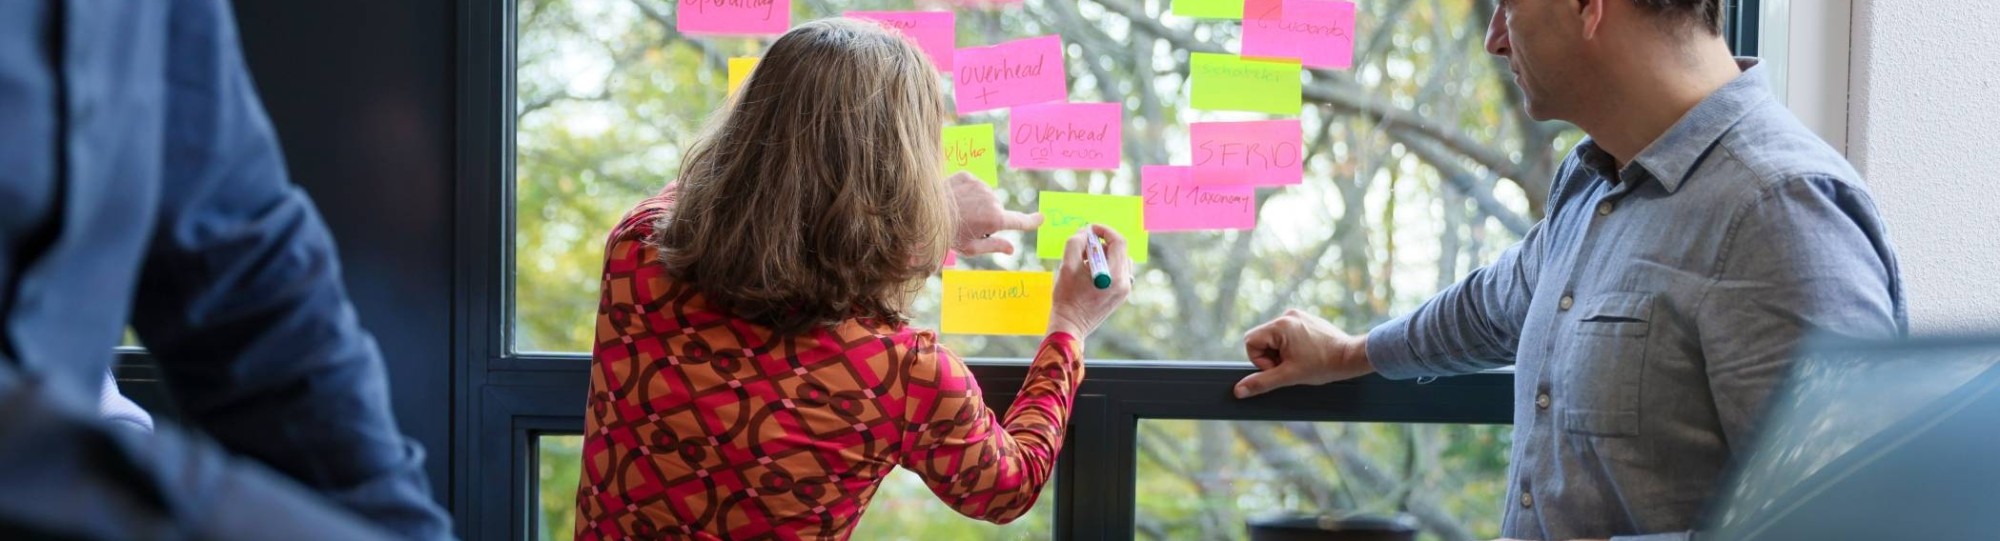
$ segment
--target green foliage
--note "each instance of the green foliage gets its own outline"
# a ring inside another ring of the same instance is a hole
[[[1361,1],[1361,38],[1354,70],[1308,74],[1304,113],[1309,151],[1304,185],[1264,192],[1258,231],[1159,234],[1129,304],[1092,340],[1092,359],[1240,359],[1240,333],[1288,306],[1315,311],[1356,332],[1413,307],[1437,288],[1499,254],[1534,220],[1557,152],[1577,140],[1575,130],[1526,118],[1503,65],[1484,54],[1480,43],[1491,6],[1480,0]],[[674,3],[662,0],[520,0],[518,18],[514,229],[513,346],[520,351],[587,351],[592,342],[604,236],[628,208],[675,177],[681,150],[724,102],[725,58],[757,54],[767,42],[747,39],[687,39],[673,32]],[[1420,515],[1432,539],[1490,537],[1496,530],[1511,432],[1508,427],[1148,420],[1140,424],[1137,537],[1165,539],[1241,539],[1244,519],[1275,510],[1398,510]],[[1136,195],[1139,165],[1187,163],[1186,126],[1192,121],[1264,118],[1187,109],[1187,50],[1233,50],[1238,24],[1165,16],[1166,0],[1030,0],[1021,6],[959,11],[959,45],[971,46],[1052,33],[1065,37],[1072,101],[1116,101],[1126,108],[1124,168],[1115,172],[1001,172],[1003,204],[1033,210],[1043,189]],[[1003,528],[963,518],[939,503],[913,477],[901,473],[887,480],[858,527],[856,539],[1017,539],[1049,536],[1051,492],[1031,515]],[[575,439],[544,438],[538,528],[546,539],[567,539],[577,471]],[[1033,351],[1034,339],[951,336],[946,344],[973,357],[1022,357]],[[912,0],[794,1],[797,22],[853,10],[913,9]],[[1044,268],[1033,256],[968,258],[960,266],[1013,269]],[[936,326],[936,280],[914,308],[919,325]],[[1004,111],[967,116],[961,122],[993,122],[1006,132]],[[1034,254],[1033,235],[1025,235],[1018,253]]]

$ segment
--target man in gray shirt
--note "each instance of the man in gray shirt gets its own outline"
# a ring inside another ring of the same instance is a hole
[[[1718,0],[1502,0],[1489,29],[1487,50],[1508,60],[1534,118],[1569,120],[1589,134],[1559,167],[1545,219],[1491,265],[1473,272],[1414,311],[1356,338],[1313,316],[1294,311],[1247,333],[1246,353],[1260,371],[1239,382],[1235,394],[1244,398],[1289,385],[1326,383],[1376,372],[1391,378],[1438,376],[1515,366],[1514,433],[1503,535],[1548,541],[1625,536],[1672,540],[1687,537],[1733,456],[1748,444],[1767,397],[1786,373],[1788,356],[1807,336],[1895,337],[1907,331],[1897,263],[1871,196],[1851,167],[1775,101],[1755,60],[1733,58],[1721,35]]]

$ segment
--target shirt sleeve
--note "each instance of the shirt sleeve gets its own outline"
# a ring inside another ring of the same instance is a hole
[[[1710,388],[1726,444],[1739,451],[1744,446],[1769,394],[1786,375],[1791,357],[1802,342],[1812,338],[1882,339],[1902,336],[1907,330],[1896,261],[1871,199],[1859,188],[1833,178],[1800,178],[1771,186],[1735,217],[1719,260],[1719,272],[1698,310],[1697,325]]]
[[[1366,338],[1367,355],[1375,370],[1385,377],[1396,379],[1464,374],[1512,364],[1542,258],[1546,220],[1533,227],[1521,242],[1505,251],[1495,262],[1470,273],[1467,277],[1434,296],[1415,311],[1376,327]]]
[[[144,409],[122,394],[112,373],[107,370],[104,375],[99,396],[100,414],[106,419],[149,433],[153,431],[154,427],[152,416]]]
[[[167,116],[158,220],[142,269],[132,317],[135,329],[159,362],[186,423],[202,430],[231,451],[255,459],[353,513],[405,538],[430,539],[450,537],[449,518],[433,500],[423,471],[423,450],[399,431],[392,416],[383,360],[371,335],[361,327],[343,287],[333,239],[306,195],[289,182],[278,144],[243,61],[228,4],[219,0],[184,0],[171,3],[167,41]]]
[[[939,498],[966,516],[1003,524],[1014,520],[1031,509],[1053,472],[1084,370],[1080,343],[1068,333],[1055,333],[1042,342],[1021,389],[1004,419],[998,419],[982,399],[979,387],[963,361],[941,346],[929,346],[911,375],[908,399],[910,425],[905,433],[902,466],[920,475]]]

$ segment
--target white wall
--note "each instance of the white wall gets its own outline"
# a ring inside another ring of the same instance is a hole
[[[1966,1],[1853,0],[1846,132],[1848,156],[1866,179],[1881,206],[1900,255],[1914,331],[1920,334],[1971,332],[2000,333],[2000,8],[1989,0]],[[1823,0],[1793,0],[1794,6]]]

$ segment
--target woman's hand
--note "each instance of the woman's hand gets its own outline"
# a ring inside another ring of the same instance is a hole
[[[1067,241],[1062,261],[1056,273],[1049,329],[1049,333],[1064,332],[1080,339],[1095,331],[1125,299],[1131,290],[1134,265],[1128,255],[1125,239],[1117,232],[1108,226],[1094,224],[1080,230]],[[1086,251],[1090,235],[1093,231],[1105,241],[1104,252],[1112,278],[1112,285],[1104,290],[1095,286]]]
[[[1295,385],[1317,385],[1361,376],[1375,372],[1367,357],[1366,338],[1349,335],[1322,318],[1296,310],[1288,310],[1284,315],[1249,331],[1245,338],[1246,355],[1259,371],[1246,377],[1234,387],[1237,398],[1247,398],[1278,388]]]
[[[969,256],[996,253],[1013,254],[1014,245],[1004,239],[991,238],[992,234],[1004,230],[1032,231],[1042,226],[1043,218],[1040,213],[1028,214],[1005,210],[991,188],[974,176],[965,172],[958,172],[948,178],[959,219],[952,248],[960,254]]]

